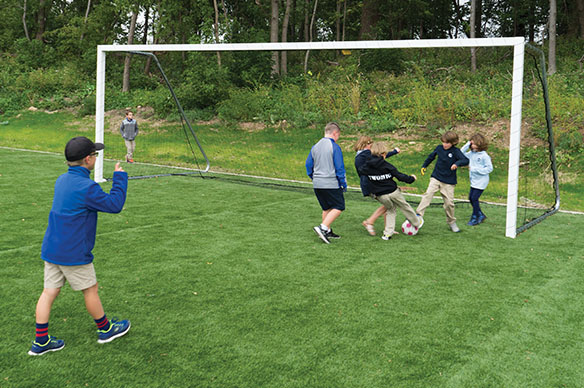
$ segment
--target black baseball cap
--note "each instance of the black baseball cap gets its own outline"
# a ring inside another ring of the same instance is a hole
[[[69,140],[65,148],[65,156],[67,160],[71,162],[80,160],[91,154],[93,152],[101,150],[105,148],[104,144],[100,143],[95,143],[86,137],[82,136],[78,137],[75,137]]]

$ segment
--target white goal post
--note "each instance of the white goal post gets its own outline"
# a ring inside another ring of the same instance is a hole
[[[130,52],[134,51],[151,52],[178,51],[204,51],[208,52],[227,51],[284,51],[327,50],[393,49],[424,48],[463,48],[512,46],[514,50],[513,61],[510,132],[506,226],[506,237],[515,238],[517,233],[518,183],[519,173],[521,123],[525,41],[523,37],[513,37],[511,38],[447,39],[426,40],[364,41],[285,43],[242,43],[220,44],[164,44],[142,45],[98,45],[97,50],[96,102],[96,129],[95,142],[104,142],[104,115],[106,56],[106,52]],[[94,179],[98,182],[103,182],[103,171],[104,153],[100,152],[95,167]]]

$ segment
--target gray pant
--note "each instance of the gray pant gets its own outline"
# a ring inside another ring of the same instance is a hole
[[[412,207],[408,204],[399,188],[391,193],[379,196],[375,196],[375,199],[388,209],[385,214],[385,224],[384,235],[392,236],[394,232],[397,209],[399,208],[412,225],[416,227],[419,227],[421,223]]]

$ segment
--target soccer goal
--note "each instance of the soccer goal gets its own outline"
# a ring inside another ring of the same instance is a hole
[[[182,44],[124,45],[100,45],[97,49],[96,110],[96,141],[104,142],[104,112],[105,90],[106,56],[107,52],[131,52],[143,54],[155,52],[178,51],[219,52],[234,51],[281,51],[344,50],[401,49],[450,48],[513,47],[513,62],[509,140],[509,153],[505,236],[513,238],[524,229],[518,229],[517,223],[518,217],[518,198],[522,112],[524,61],[526,45],[523,37],[511,38],[489,38],[450,40],[446,39],[428,40],[368,41],[323,42],[301,43],[265,43],[205,44]],[[108,146],[105,153],[100,153],[95,169],[95,180],[99,182],[104,180],[103,170],[104,160],[108,159]],[[187,133],[193,136],[200,150],[204,154],[203,149],[189,123]],[[208,172],[210,163],[207,158],[207,167],[203,170]],[[559,192],[555,207],[559,209]],[[532,219],[531,224],[539,222]],[[547,211],[544,217],[552,213]],[[549,128],[551,138],[551,124]],[[541,82],[545,85],[545,79]],[[546,93],[548,88],[544,86]],[[180,103],[176,101],[180,108]]]

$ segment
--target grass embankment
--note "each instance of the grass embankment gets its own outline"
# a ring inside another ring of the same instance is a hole
[[[307,128],[256,125],[251,128],[243,128],[238,125],[216,122],[196,125],[195,129],[208,156],[213,170],[308,181],[305,173],[304,162],[310,148],[322,135],[322,129],[311,126]],[[70,137],[80,135],[94,136],[94,123],[90,117],[80,120],[70,113],[26,112],[14,117],[8,117],[9,124],[0,126],[0,145],[61,153],[64,145]],[[405,187],[408,193],[422,194],[427,186],[429,178],[419,175],[419,168],[427,156],[439,142],[440,131],[410,130],[371,134],[377,140],[387,141],[390,146],[399,148],[403,151],[391,160],[402,172],[418,175],[418,181]],[[520,202],[553,205],[553,192],[545,144],[525,139],[527,146],[522,150],[523,165],[519,184]],[[492,139],[492,144],[489,150],[495,168],[491,176],[491,183],[481,199],[488,201],[505,202],[507,191],[508,153],[505,142],[507,127],[498,128],[462,125],[453,129],[461,134],[461,146],[465,140],[465,136],[476,130],[489,134]],[[559,165],[562,208],[566,210],[584,211],[580,173],[584,167],[584,161],[576,153],[574,158]],[[167,132],[181,133],[180,125],[172,122],[142,120],[138,111],[141,133],[138,139],[137,159],[147,160],[149,151]],[[367,129],[346,125],[340,143],[343,149],[349,184],[358,188],[358,178],[353,165],[354,152],[352,147],[360,133],[365,133]],[[113,120],[106,130],[106,144],[117,159],[123,159],[123,144],[116,128],[117,121]],[[455,196],[464,200],[468,193],[468,169],[461,169],[458,175],[459,181]],[[170,148],[179,148],[181,140],[177,137],[176,146],[164,146]],[[186,155],[180,155],[176,161],[181,164]]]

